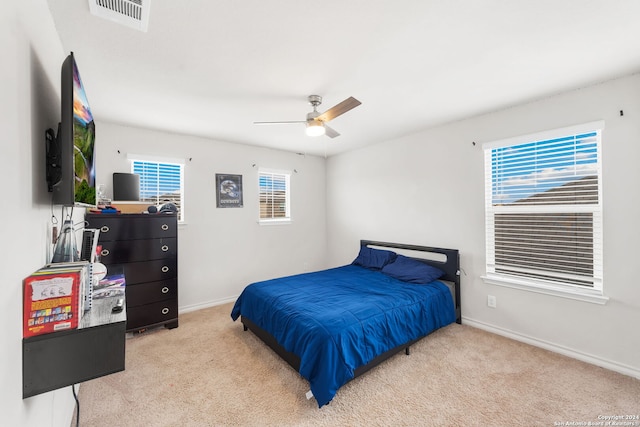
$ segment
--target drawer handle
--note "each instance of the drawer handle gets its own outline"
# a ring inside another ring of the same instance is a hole
[[[161,229],[165,231],[169,229],[169,226],[166,224],[162,224]]]
[[[170,248],[166,245],[163,245],[161,248],[161,249],[163,252],[167,252],[169,249]]]
[[[111,252],[107,249],[103,249],[101,252],[101,256],[108,256],[110,253]]]
[[[161,269],[162,272],[165,273],[169,271],[169,267],[167,266],[163,266]]]
[[[166,307],[162,309],[162,314],[165,315],[169,313],[169,309]]]
[[[109,232],[109,227],[105,225],[100,228],[100,231],[104,233]]]
[[[165,294],[169,292],[169,288],[165,286],[165,288],[164,286],[161,290],[161,291],[164,295]]]

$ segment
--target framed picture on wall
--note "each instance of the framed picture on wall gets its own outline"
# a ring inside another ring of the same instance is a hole
[[[242,175],[222,174],[216,174],[216,194],[217,208],[239,208],[243,207]]]

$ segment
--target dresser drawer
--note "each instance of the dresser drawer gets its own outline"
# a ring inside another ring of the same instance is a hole
[[[127,330],[133,330],[168,322],[174,320],[178,320],[178,308],[177,299],[172,300],[168,300],[136,307],[132,310],[127,304]]]
[[[159,239],[133,240],[105,241],[101,243],[102,247],[100,255],[100,262],[106,265],[128,262],[134,262],[161,259],[170,258],[175,258],[177,254],[177,238],[161,238]]]
[[[166,280],[169,279],[177,278],[177,261],[176,257],[171,259],[157,260],[119,264],[118,265],[122,267],[124,271],[127,286],[141,283]]]
[[[102,242],[118,240],[130,240],[154,238],[177,237],[177,223],[175,215],[161,214],[135,215],[131,214],[98,214],[94,215],[86,215],[85,218],[88,224],[86,228],[100,229],[99,241]]]
[[[168,279],[170,280],[159,281],[126,286],[126,297],[127,307],[134,307],[171,299],[177,299],[177,279]]]

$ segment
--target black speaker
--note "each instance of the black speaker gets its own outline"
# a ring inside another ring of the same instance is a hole
[[[99,233],[100,229],[84,229],[83,234],[82,245],[80,255],[80,260],[84,261],[95,262],[96,251]]]
[[[128,173],[113,173],[113,201],[139,201],[140,197],[140,178],[138,174]]]

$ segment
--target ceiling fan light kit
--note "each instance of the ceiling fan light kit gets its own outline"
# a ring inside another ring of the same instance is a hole
[[[325,128],[323,122],[312,120],[306,122],[306,134],[313,137],[320,136],[324,135],[326,132],[325,133]]]
[[[332,139],[340,135],[339,133],[325,124],[327,122],[345,113],[361,104],[361,102],[352,97],[348,98],[321,114],[317,111],[317,107],[322,103],[322,97],[318,95],[309,95],[308,100],[313,107],[313,111],[307,114],[306,120],[302,121],[259,122],[254,122],[254,124],[262,125],[263,124],[280,124],[305,123],[306,127],[306,134],[309,136],[317,136],[326,135]]]

